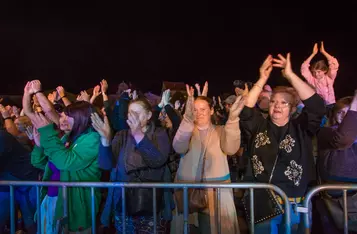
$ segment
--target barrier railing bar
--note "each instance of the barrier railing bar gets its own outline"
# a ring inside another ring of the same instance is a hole
[[[67,187],[65,184],[63,187],[62,185],[62,189],[63,205],[63,213],[64,219],[62,220],[63,222],[61,226],[62,227],[64,227],[64,233],[68,233],[68,209],[67,192]]]
[[[11,234],[15,234],[15,205],[14,198],[15,200],[14,190],[14,186],[10,185],[10,217],[11,215],[10,220],[11,220],[10,223],[11,227],[10,228]]]
[[[307,213],[306,211],[304,214],[305,232],[307,233],[310,232],[310,223],[309,214],[310,206],[310,202],[312,198],[315,194],[320,192],[324,190],[341,190],[346,191],[346,203],[347,203],[347,191],[350,190],[357,190],[357,185],[355,184],[334,184],[332,185],[320,185],[313,188],[306,194],[305,199],[303,204],[306,209]],[[344,225],[347,220],[347,226],[348,224],[348,219],[345,219],[345,213],[344,215]],[[348,207],[345,203],[345,197],[344,199],[344,206]],[[347,234],[348,232],[348,225],[347,227]]]
[[[154,234],[158,233],[157,232],[157,208],[156,193],[156,188],[153,188],[153,214],[154,230]]]
[[[255,222],[254,215],[254,189],[252,188],[248,189],[250,190],[250,218],[251,222],[250,223],[250,233],[253,234],[254,234],[254,226]]]
[[[0,186],[59,186],[63,187],[64,212],[66,220],[66,224],[68,223],[67,204],[67,200],[66,187],[84,187],[103,188],[107,188],[122,187],[122,205],[123,227],[123,233],[125,233],[126,226],[125,197],[125,188],[129,187],[132,188],[183,188],[184,194],[184,233],[187,234],[188,232],[188,188],[216,188],[218,189],[223,188],[227,188],[258,189],[270,189],[276,192],[283,200],[285,205],[285,221],[286,233],[290,234],[290,230],[291,226],[290,222],[291,220],[290,214],[291,210],[290,205],[288,198],[284,192],[278,187],[274,185],[270,184],[258,183],[232,183],[228,184],[214,183],[142,183],[109,182],[54,182],[32,181],[0,181]],[[357,185],[356,188],[357,191]]]
[[[41,234],[41,221],[42,223],[41,216],[41,202],[40,198],[41,200],[40,187],[38,186],[36,186],[36,197],[37,195],[36,199],[37,215],[37,233],[40,234]]]
[[[96,215],[95,209],[96,211],[95,204],[96,206],[95,201],[95,191],[94,187],[91,187],[91,205],[92,213],[91,211],[92,223],[92,233],[95,234],[96,232],[96,217],[95,213]]]
[[[343,191],[343,200],[344,208],[343,206],[344,220],[344,233],[347,234],[348,234],[348,215],[347,198],[347,191],[345,188]]]
[[[126,233],[126,210],[125,195],[125,187],[122,187],[122,191],[121,189],[122,193],[122,219],[123,221],[122,220],[123,229],[122,227],[123,233]]]
[[[218,226],[217,224],[218,230],[218,234],[221,234],[221,190],[219,187],[217,190],[217,216]]]
[[[188,234],[189,233],[188,228],[189,228],[188,221],[188,212],[189,214],[188,207],[188,188],[186,187],[183,188],[184,198],[183,197],[184,201],[184,234]]]
[[[82,187],[109,188],[110,187],[120,187],[143,188],[184,188],[182,187],[191,188],[244,188],[265,189],[272,189],[283,196],[284,196],[284,192],[280,188],[276,186],[271,184],[259,183],[213,183],[137,183],[115,182],[55,182],[33,181],[0,181],[0,186],[49,186]]]

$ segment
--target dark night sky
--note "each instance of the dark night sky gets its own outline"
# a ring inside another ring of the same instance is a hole
[[[325,40],[325,49],[340,60],[340,69],[335,86],[338,97],[352,94],[357,85],[355,73],[355,56],[357,52],[355,31],[356,27],[355,7],[346,6],[331,9],[307,8],[297,5],[293,8],[276,8],[272,7],[246,8],[217,1],[212,4],[206,4],[186,5],[162,5],[148,1],[144,4],[116,4],[84,5],[76,6],[72,3],[67,5],[20,5],[1,3],[0,10],[0,45],[1,79],[0,94],[21,94],[26,81],[35,77],[41,80],[46,90],[61,84],[69,91],[76,93],[82,89],[93,87],[102,77],[106,78],[114,91],[122,80],[131,81],[145,91],[150,90],[159,93],[162,80],[192,82],[210,81],[211,93],[229,90],[234,79],[256,80],[259,67],[267,54],[292,52],[293,69],[299,74],[300,64],[309,54],[315,41]],[[270,81],[272,85],[285,83],[278,71],[274,71]]]

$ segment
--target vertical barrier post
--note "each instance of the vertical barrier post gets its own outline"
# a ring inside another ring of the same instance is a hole
[[[92,226],[92,234],[95,234],[96,232],[96,214],[95,210],[96,212],[95,201],[95,191],[94,187],[91,187],[91,210]]]
[[[255,220],[254,219],[254,189],[252,188],[249,189],[250,193],[249,191],[250,197],[250,221],[251,219],[250,226],[250,233],[253,234],[254,234],[255,230],[254,229]]]
[[[188,188],[186,187],[184,187],[183,190],[184,208],[184,234],[188,234],[188,226],[189,228],[188,221],[188,212],[189,214],[188,208],[189,210],[188,203]]]
[[[10,224],[10,228],[11,234],[15,234],[15,204],[14,199],[15,195],[14,190],[14,186],[12,185],[10,185],[10,221],[11,219]]]
[[[291,209],[289,200],[285,193],[279,195],[283,198],[285,206],[284,208],[285,210],[284,219],[285,217],[285,233],[287,234],[291,234]]]
[[[344,221],[344,234],[348,234],[348,215],[347,198],[347,191],[345,188],[343,191],[343,205]]]
[[[61,226],[64,227],[64,233],[68,233],[68,209],[67,192],[67,188],[66,186],[62,186],[62,190],[63,204],[63,215],[64,219],[62,220],[63,222]]]
[[[305,200],[304,201],[304,207],[306,208],[307,212],[304,213],[303,216],[304,217],[305,231],[306,234],[310,234],[310,225],[309,212],[308,212],[310,210],[309,203],[310,199],[309,198],[311,197],[306,196]]]
[[[157,206],[156,202],[157,204],[156,197],[156,189],[154,186],[153,191],[153,214],[154,230],[154,234],[158,233],[157,232]]]
[[[41,204],[40,195],[41,197],[40,190],[40,186],[36,186],[36,199],[37,215],[37,233],[40,234],[41,234],[41,206],[40,202]]]
[[[218,226],[217,224],[218,230],[218,234],[221,234],[221,189],[219,188],[217,188],[217,214]]]
[[[123,233],[126,233],[126,204],[125,199],[126,201],[125,192],[125,186],[123,186],[122,189],[122,219],[123,229],[122,227]]]

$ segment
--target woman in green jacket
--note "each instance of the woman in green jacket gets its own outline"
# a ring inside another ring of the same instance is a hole
[[[72,104],[66,107],[59,117],[59,128],[66,134],[60,139],[59,133],[46,117],[40,113],[31,112],[26,114],[32,121],[40,136],[39,140],[35,140],[36,145],[32,153],[32,164],[37,167],[45,170],[43,181],[80,182],[99,182],[101,177],[101,171],[98,166],[98,152],[100,140],[99,134],[92,129],[91,124],[90,115],[94,110],[91,104],[83,101]],[[41,194],[41,214],[42,228],[41,233],[55,233],[61,230],[64,226],[68,226],[69,232],[78,233],[91,233],[91,193],[90,188],[76,187],[67,188],[67,204],[68,218],[64,213],[64,204],[62,195],[62,188],[43,187]],[[96,190],[95,196],[96,202],[96,210],[93,212],[97,213],[100,200],[100,191]],[[25,88],[24,100],[33,93],[38,96],[38,92],[31,91],[27,93]],[[47,217],[52,215],[52,221]]]

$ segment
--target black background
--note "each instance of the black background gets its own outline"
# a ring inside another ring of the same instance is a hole
[[[351,95],[357,84],[355,70],[356,38],[355,6],[339,5],[335,3],[329,7],[315,6],[298,3],[290,7],[273,6],[254,8],[240,6],[238,2],[230,4],[220,1],[200,3],[194,1],[184,4],[180,2],[165,4],[152,1],[123,3],[118,2],[109,4],[100,3],[94,4],[84,3],[43,2],[20,4],[13,2],[1,2],[0,13],[0,60],[1,94],[21,94],[26,81],[37,78],[41,80],[45,89],[52,89],[61,84],[69,91],[76,93],[83,89],[92,87],[105,77],[111,86],[111,91],[115,92],[118,84],[122,81],[131,81],[143,90],[160,94],[162,80],[181,81],[192,83],[210,81],[210,95],[232,90],[232,82],[236,79],[256,81],[260,64],[268,54],[292,52],[293,70],[300,75],[300,66],[304,59],[311,53],[314,42],[323,40],[327,51],[339,60],[340,68],[335,85],[337,97]],[[269,82],[271,85],[284,84],[284,80],[280,75],[280,71],[275,70]]]

